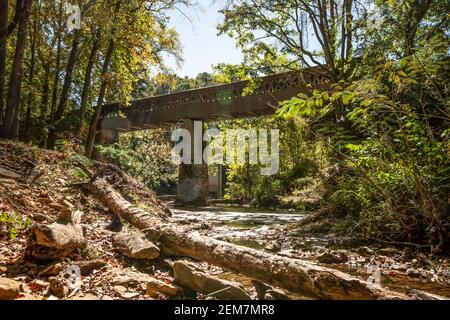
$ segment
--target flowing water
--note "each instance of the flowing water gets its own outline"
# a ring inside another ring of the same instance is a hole
[[[266,242],[274,239],[279,232],[279,227],[300,221],[306,216],[301,213],[285,211],[263,211],[242,207],[238,208],[216,207],[206,207],[204,208],[179,208],[173,209],[173,220],[182,223],[188,223],[200,226],[204,234],[217,239],[257,249],[263,249]]]
[[[307,237],[300,238],[291,236],[284,228],[305,218],[305,214],[297,212],[285,211],[265,211],[242,207],[216,207],[190,208],[178,207],[173,210],[173,220],[179,223],[192,225],[198,231],[213,238],[256,249],[274,251],[289,250],[294,247],[301,248],[310,248],[314,246],[326,246],[327,239]],[[410,288],[450,297],[450,284],[434,283],[424,279],[415,279],[402,274],[392,275],[388,274],[382,274],[382,285],[397,291],[404,291]],[[224,272],[218,277],[239,282],[247,287],[251,287],[251,280],[247,277],[228,272]],[[361,268],[354,268],[344,264],[328,266],[365,279],[370,276],[361,272]],[[278,242],[279,247],[274,250],[269,244]],[[306,298],[293,294],[288,294],[295,299],[304,299]]]

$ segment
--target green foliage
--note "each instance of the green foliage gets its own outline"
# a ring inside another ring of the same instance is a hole
[[[25,218],[18,213],[14,212],[10,213],[6,212],[2,212],[0,215],[0,236],[5,236],[5,235],[11,239],[15,239],[19,234],[26,231],[31,225],[31,221],[29,218]]]
[[[258,207],[274,207],[285,204],[284,197],[289,196],[297,190],[308,188],[314,183],[314,179],[304,179],[302,178],[313,176],[326,165],[326,151],[320,141],[313,141],[304,126],[294,120],[287,120],[275,117],[260,117],[260,118],[220,122],[219,126],[224,130],[231,127],[262,129],[269,129],[278,128],[280,132],[280,167],[278,173],[272,176],[262,176],[260,172],[260,165],[251,165],[247,163],[242,165],[229,165],[227,169],[227,181],[226,198],[244,201]],[[298,206],[304,208],[304,197],[297,197],[290,202],[290,206]],[[248,142],[244,147],[248,149]]]
[[[341,172],[330,186],[329,201],[342,218],[342,225],[336,226],[335,231],[348,228],[349,233],[356,232],[367,237],[376,237],[429,243],[435,251],[442,250],[448,243],[448,234],[450,226],[448,195],[450,191],[450,155],[449,140],[450,102],[448,94],[449,64],[448,54],[450,43],[440,28],[433,26],[438,20],[442,27],[449,23],[434,6],[427,8],[411,0],[409,5],[393,2],[379,1],[382,8],[394,7],[394,11],[384,13],[383,23],[387,26],[381,33],[388,39],[397,39],[389,43],[383,43],[383,52],[367,43],[363,53],[375,55],[366,59],[356,68],[355,77],[336,83],[327,91],[314,90],[309,94],[302,94],[282,103],[278,114],[285,118],[299,118],[309,124],[316,137],[328,142],[334,153],[334,160],[342,167]],[[412,31],[413,39],[404,40],[396,34],[395,26]],[[365,34],[381,45],[380,38],[369,32]],[[403,12],[409,12],[417,21],[406,20]],[[430,25],[422,26],[418,23],[423,20],[429,21]],[[320,126],[312,126],[320,121]]]
[[[97,151],[100,156],[113,163],[129,174],[141,180],[150,188],[155,190],[161,187],[168,187],[176,181],[177,169],[171,161],[171,146],[170,137],[165,130],[150,130],[148,131],[122,134],[119,141],[109,146],[97,146]]]

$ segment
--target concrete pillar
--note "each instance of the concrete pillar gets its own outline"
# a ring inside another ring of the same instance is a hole
[[[207,203],[209,193],[208,178],[208,167],[201,159],[202,164],[194,164],[195,152],[194,151],[195,145],[200,146],[199,150],[203,153],[202,125],[200,128],[200,133],[197,125],[197,132],[194,132],[194,120],[186,119],[183,127],[189,131],[191,135],[191,164],[181,164],[179,167],[179,174],[177,190],[177,203],[191,205],[206,205]],[[201,155],[197,152],[197,158]]]

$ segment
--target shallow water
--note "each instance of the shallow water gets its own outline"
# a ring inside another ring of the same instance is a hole
[[[308,216],[302,213],[281,211],[264,211],[246,208],[238,208],[209,207],[205,208],[173,208],[173,220],[178,222],[201,225],[200,230],[208,236],[235,244],[261,250],[265,249],[268,243],[278,239],[281,233],[280,226],[298,222]],[[381,285],[390,289],[401,292],[405,292],[409,289],[416,289],[450,298],[450,284],[432,282],[424,279],[412,278],[400,273],[394,274],[381,274]],[[366,280],[370,275],[361,272],[361,268],[354,268],[347,265],[340,264],[327,266]],[[248,288],[252,287],[251,279],[242,275],[238,275],[228,272],[224,272],[218,276],[225,279],[239,282]],[[300,242],[296,241],[296,247],[307,249],[313,245],[326,246],[327,240],[319,238],[303,238]],[[294,245],[291,237],[282,243],[282,248],[286,249]],[[284,291],[293,299],[306,299],[308,298]]]
[[[256,228],[261,226],[280,225],[298,222],[304,218],[306,214],[292,212],[274,211],[259,211],[246,208],[232,208],[208,207],[199,209],[193,208],[177,208],[173,209],[173,219],[177,221],[181,220],[196,223],[203,223],[222,225],[226,225],[232,228]]]

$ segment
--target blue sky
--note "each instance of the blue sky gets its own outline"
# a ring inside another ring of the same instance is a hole
[[[198,8],[180,8],[189,19],[188,19],[180,12],[176,10],[170,13],[171,20],[169,26],[175,28],[180,35],[183,51],[184,62],[181,68],[177,68],[173,59],[167,59],[167,63],[179,76],[195,76],[201,72],[212,72],[212,66],[222,62],[227,63],[238,63],[242,62],[242,55],[239,49],[236,48],[236,44],[234,40],[225,35],[217,36],[217,32],[216,26],[224,19],[218,11],[225,6],[225,0],[198,0],[200,5]]]

